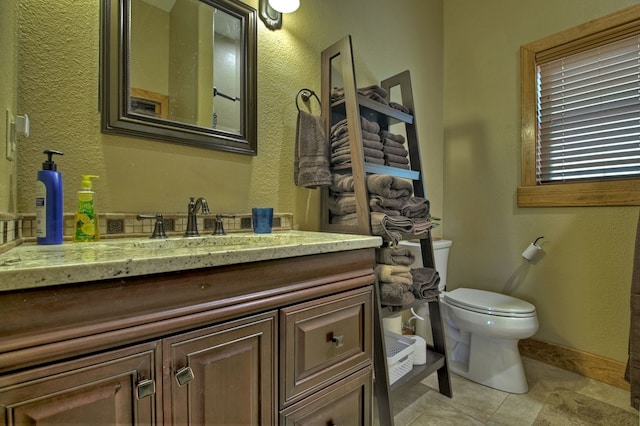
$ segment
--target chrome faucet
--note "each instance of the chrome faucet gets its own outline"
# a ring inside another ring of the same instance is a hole
[[[192,237],[199,236],[197,225],[197,216],[198,210],[202,210],[201,211],[203,215],[208,215],[210,212],[207,201],[202,197],[201,197],[194,201],[194,197],[190,197],[190,200],[188,204],[188,217],[187,228],[184,235],[186,237]]]

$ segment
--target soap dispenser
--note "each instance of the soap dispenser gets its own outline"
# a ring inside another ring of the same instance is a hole
[[[57,171],[57,165],[52,159],[53,155],[63,155],[63,153],[55,150],[46,150],[42,152],[48,156],[47,160],[43,163],[42,168],[37,174],[36,193],[36,240],[38,244],[61,244],[63,241],[63,213],[64,209],[63,202],[63,186],[61,173]]]
[[[97,179],[99,176],[91,175],[82,175],[81,188],[77,193],[78,203],[74,220],[75,226],[72,238],[73,242],[90,242],[99,240],[98,216],[96,208],[96,195],[93,189],[93,183],[91,179]]]

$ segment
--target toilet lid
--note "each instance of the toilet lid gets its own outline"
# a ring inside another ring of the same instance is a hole
[[[444,300],[450,304],[465,309],[489,315],[513,317],[530,317],[535,315],[535,307],[531,304],[525,301],[509,296],[493,292],[474,289],[463,288],[459,288],[449,292],[444,293]]]

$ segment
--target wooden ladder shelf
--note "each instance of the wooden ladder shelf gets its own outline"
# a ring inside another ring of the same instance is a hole
[[[415,115],[408,114],[359,94],[356,82],[351,40],[348,35],[323,51],[321,59],[321,94],[325,133],[329,138],[331,126],[341,120],[347,119],[351,163],[349,167],[334,168],[333,173],[351,174],[353,178],[357,220],[354,225],[332,224],[328,204],[329,188],[322,188],[322,231],[371,235],[372,231],[366,176],[370,174],[385,174],[412,180],[414,196],[426,198],[415,119]],[[452,397],[452,392],[447,362],[443,320],[440,314],[439,302],[428,302],[433,339],[433,344],[428,347],[426,364],[417,366],[390,386],[389,379],[382,317],[390,313],[389,308],[381,306],[377,284],[374,325],[374,371],[375,375],[374,392],[377,402],[380,425],[393,425],[393,416],[390,403],[393,392],[414,385],[437,371],[440,394]],[[362,140],[361,116],[378,123],[382,129],[388,129],[390,124],[403,123],[405,127],[407,147],[411,170],[374,164],[365,162]],[[399,87],[402,105],[415,112],[410,73],[405,71],[380,82],[380,86],[390,94],[392,89]],[[435,267],[431,232],[419,237],[424,267]],[[332,103],[331,92],[333,87],[344,87],[344,99]]]

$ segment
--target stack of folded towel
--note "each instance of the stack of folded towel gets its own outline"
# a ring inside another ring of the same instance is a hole
[[[376,249],[376,255],[377,265],[375,269],[378,279],[378,283],[380,287],[380,295],[381,303],[386,306],[395,306],[404,307],[410,305],[416,299],[413,290],[413,279],[410,266],[415,260],[414,256],[408,248],[400,246],[389,246]]]
[[[387,100],[389,96],[388,91],[381,87],[376,85],[358,88],[357,92],[361,95],[407,114],[411,114],[411,110],[399,103]],[[333,88],[331,92],[331,101],[334,102],[344,99],[345,93],[343,88]]]
[[[380,129],[379,123],[368,121],[365,117],[361,117],[361,122],[362,144],[363,147],[364,159],[367,162],[385,165],[383,146],[379,133]],[[341,166],[350,165],[352,161],[349,138],[347,120],[345,119],[332,126],[330,131],[331,161],[332,166]]]
[[[383,144],[383,149],[385,164],[389,166],[406,169],[410,169],[409,161],[408,157],[409,153],[405,146],[405,139],[403,135],[395,134],[384,130],[380,132],[381,141]]]
[[[372,233],[381,236],[395,245],[407,234],[419,235],[428,232],[432,226],[429,214],[429,201],[424,198],[412,196],[413,189],[412,182],[389,175],[367,175],[366,184],[369,195],[369,203]],[[333,183],[330,187],[329,206],[331,217],[330,221],[334,224],[357,225],[356,202],[355,198],[353,177],[349,175],[343,175],[335,174],[333,178]]]

